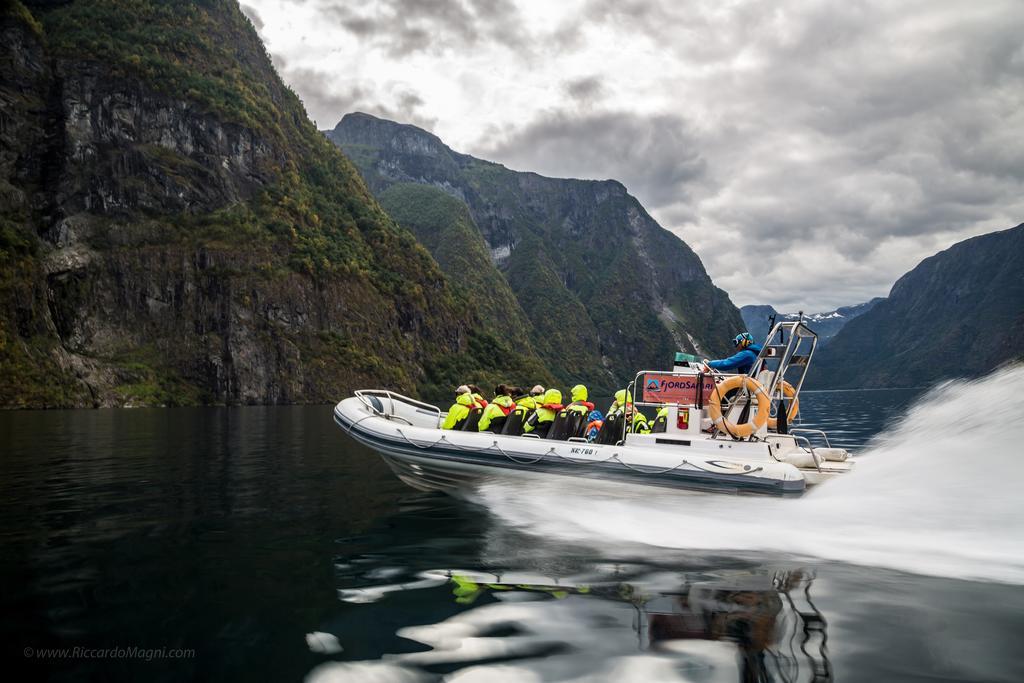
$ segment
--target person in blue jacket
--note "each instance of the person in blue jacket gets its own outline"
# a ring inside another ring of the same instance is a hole
[[[740,374],[747,374],[753,366],[762,349],[760,345],[754,343],[753,338],[747,331],[739,334],[732,340],[737,352],[733,355],[725,359],[713,360],[705,360],[704,364],[709,368],[721,372],[728,372]]]

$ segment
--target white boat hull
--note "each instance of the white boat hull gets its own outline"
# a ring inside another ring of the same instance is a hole
[[[630,435],[623,445],[599,445],[578,441],[561,441],[478,432],[442,430],[437,427],[441,415],[435,407],[405,402],[404,396],[370,397],[364,395],[345,399],[334,408],[334,420],[351,437],[377,451],[402,481],[418,489],[455,493],[489,478],[568,476],[689,490],[778,495],[800,495],[809,486],[848,470],[851,463],[827,463],[810,471],[776,460],[768,443],[704,438],[695,439],[661,438],[657,435]]]

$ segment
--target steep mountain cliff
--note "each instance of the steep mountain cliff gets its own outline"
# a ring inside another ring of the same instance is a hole
[[[867,302],[850,306],[845,306],[828,312],[804,314],[804,319],[807,325],[818,334],[819,342],[824,343],[833,338],[844,325],[854,318],[867,312],[884,299],[877,297]],[[793,321],[799,319],[799,314],[789,313],[780,313],[771,305],[747,305],[739,308],[747,330],[759,341],[764,340],[769,332],[769,320],[771,316],[776,316],[776,322]]]
[[[253,28],[233,0],[94,2],[4,2],[0,14],[0,405],[10,407],[328,401],[359,385],[379,385],[435,395],[466,379],[531,379],[543,370],[528,348],[515,348],[479,314],[476,304],[450,285],[432,257],[377,205],[353,165],[310,124],[299,100],[278,78]]]
[[[912,386],[926,385],[945,378],[984,375],[1004,362],[1024,359],[1024,260],[1024,223],[1014,228],[969,239],[926,259],[896,282],[888,297],[866,313],[849,322],[821,352],[807,380],[815,386],[840,388]]]
[[[663,367],[676,349],[714,356],[729,351],[728,341],[742,326],[742,319],[725,292],[713,286],[699,258],[676,236],[660,227],[619,182],[557,179],[516,171],[451,150],[438,137],[418,128],[359,113],[346,115],[328,135],[356,163],[373,192],[389,207],[397,200],[411,206],[411,187],[431,186],[457,199],[446,222],[465,222],[464,205],[475,229],[481,235],[489,251],[490,261],[475,268],[497,284],[476,290],[477,298],[500,297],[509,317],[529,319],[529,341],[556,375],[568,381],[582,380],[604,390],[624,384],[638,368]],[[513,307],[494,274],[504,278],[519,304]],[[415,210],[394,217],[405,226],[414,216]],[[428,240],[427,244],[444,267],[444,261]]]

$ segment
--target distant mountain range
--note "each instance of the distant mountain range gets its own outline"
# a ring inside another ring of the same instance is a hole
[[[865,313],[884,299],[877,297],[867,302],[850,306],[841,307],[835,310],[822,313],[804,314],[804,320],[811,329],[818,334],[819,342],[825,342],[835,336],[844,325],[854,318]],[[779,313],[772,305],[747,305],[740,308],[746,329],[759,343],[766,339],[769,332],[769,320],[774,315],[777,322],[794,321],[800,318],[799,313]]]
[[[600,181],[551,178],[518,171],[454,151],[428,131],[359,113],[347,114],[327,136],[355,162],[374,195],[399,224],[411,230],[430,251],[449,277],[482,304],[487,322],[513,340],[515,347],[535,352],[563,382],[583,381],[602,391],[625,385],[636,369],[665,367],[677,349],[713,356],[729,352],[729,339],[742,324],[741,316],[725,292],[714,286],[697,255],[678,237],[659,226],[621,184],[613,180]]]
[[[928,385],[945,378],[982,376],[1004,362],[1024,360],[1024,223],[1016,227],[968,239],[928,258],[898,280],[886,298],[861,315],[849,321],[821,351],[808,376],[809,385],[820,388],[887,387]]]

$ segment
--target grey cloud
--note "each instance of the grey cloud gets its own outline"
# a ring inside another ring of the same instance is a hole
[[[708,182],[687,185],[673,195],[670,182],[637,184],[636,192],[658,218],[696,245],[713,275],[743,303],[777,297],[776,304],[831,295],[829,306],[885,293],[901,272],[934,251],[978,232],[1017,224],[1024,209],[1024,50],[1019,37],[1024,30],[1024,5],[998,1],[982,7],[939,1],[911,6],[881,2],[837,3],[738,3],[723,12],[719,2],[664,3],[594,0],[586,5],[585,20],[614,28],[624,39],[634,33],[664,46],[667,62],[701,67],[709,77],[686,75],[679,90],[699,93],[698,110],[707,124],[689,134],[705,162]],[[580,152],[575,168],[568,148],[559,168],[569,174],[581,174],[591,159]],[[621,178],[636,171],[628,158],[612,173]],[[798,254],[814,252],[814,263],[793,269]],[[814,277],[826,275],[830,294],[815,291]],[[516,161],[529,168],[532,154],[525,149]],[[535,164],[547,163],[548,153],[541,146]],[[684,115],[693,111],[681,97],[677,101]],[[736,260],[737,253],[758,254],[756,259]],[[674,201],[689,191],[691,202]],[[904,256],[893,260],[893,248]]]
[[[1018,0],[893,2],[878,0],[808,2],[793,0],[686,1],[587,0],[578,14],[529,31],[513,3],[460,0],[378,0],[364,4],[308,0],[326,20],[342,26],[376,58],[491,55],[528,87],[501,95],[514,98],[543,93],[531,117],[513,123],[503,120],[465,126],[486,130],[476,144],[459,143],[479,156],[550,175],[620,179],[667,228],[674,229],[697,249],[713,277],[740,303],[762,302],[824,309],[885,294],[896,277],[924,257],[972,234],[1018,224],[1024,214],[1024,6]],[[421,114],[434,93],[381,82],[365,71],[344,82],[279,66],[283,76],[302,94],[315,118],[332,121],[355,108],[433,128]],[[614,99],[632,85],[615,81],[616,71],[588,61],[589,71],[560,70],[562,57],[615,56],[593,38],[656,49],[659,73],[650,78],[658,98],[635,104]],[[451,78],[464,86],[450,110],[474,118],[476,101],[497,96],[488,74],[456,69]],[[443,122],[450,131],[465,123],[458,119]],[[494,45],[516,49],[495,53]]]
[[[358,9],[347,3],[326,2],[322,10],[328,19],[339,23],[352,33],[367,41],[369,45],[384,50],[389,56],[399,58],[419,52],[439,53],[474,46],[484,39],[513,47],[524,47],[528,41],[517,6],[509,0],[379,0]]]
[[[376,83],[367,81],[347,82],[329,73],[309,68],[291,67],[285,64],[278,67],[283,79],[299,92],[308,113],[321,129],[333,127],[346,112],[362,111],[382,117],[410,123],[428,129],[436,126],[436,119],[425,116],[420,111],[425,103],[421,95],[405,86],[394,83]]]
[[[601,77],[595,75],[571,80],[562,85],[564,90],[572,99],[582,103],[589,104],[601,98],[605,92],[605,87],[602,82]]]
[[[298,92],[309,115],[321,129],[333,126],[344,113],[357,109],[375,96],[375,92],[370,88],[362,84],[351,84],[345,85],[338,83],[338,79],[330,74],[310,68],[292,67],[283,64],[278,67],[283,79]]]
[[[264,27],[264,22],[261,16],[257,10],[249,5],[245,4],[240,4],[240,8],[243,13],[250,21],[258,32],[262,31]]]
[[[621,111],[581,114],[560,110],[546,113],[521,128],[491,133],[495,139],[482,143],[475,151],[478,155],[518,168],[555,176],[567,176],[602,179],[615,178],[650,206],[660,206],[685,197],[688,185],[705,175],[706,166],[688,124],[680,117],[669,115],[644,117]]]
[[[264,27],[264,23],[258,11],[251,6],[243,3],[244,4],[240,4],[240,8],[243,13],[250,21],[259,33]]]

